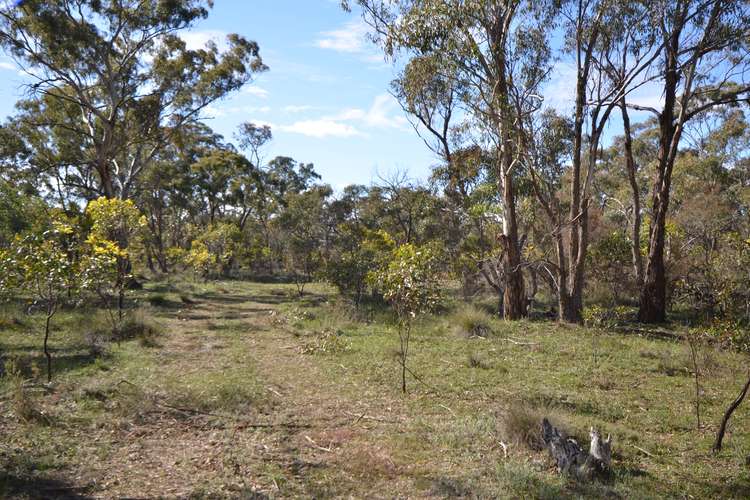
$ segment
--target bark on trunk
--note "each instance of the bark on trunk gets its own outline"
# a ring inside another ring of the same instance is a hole
[[[635,162],[632,147],[632,136],[629,116],[627,109],[625,98],[623,97],[620,102],[624,132],[624,144],[627,174],[631,189],[632,205],[633,214],[631,224],[631,250],[634,276],[638,286],[642,288],[643,282],[643,259],[640,246],[641,218],[640,191],[637,180],[636,175],[637,168]]]
[[[52,359],[51,354],[48,349],[48,343],[50,332],[50,326],[51,320],[54,315],[56,311],[56,305],[49,304],[47,310],[45,325],[45,333],[43,346],[43,350],[46,358],[47,364],[47,375],[48,383],[50,383],[52,378]]]
[[[657,323],[664,322],[666,318],[666,272],[664,258],[666,219],[669,205],[672,171],[681,134],[682,125],[675,123],[675,110],[677,102],[677,89],[680,81],[679,70],[680,36],[685,19],[678,15],[666,44],[664,65],[664,107],[659,117],[660,135],[657,170],[652,195],[652,218],[649,234],[649,247],[643,287],[640,294],[639,321],[646,323]],[[680,109],[680,119],[684,117],[685,109]],[[688,103],[683,99],[682,108]]]

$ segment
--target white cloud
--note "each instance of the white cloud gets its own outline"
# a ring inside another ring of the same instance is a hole
[[[271,112],[271,107],[267,106],[262,106],[258,107],[252,106],[242,107],[237,109],[237,112],[256,113],[266,114]]]
[[[252,123],[258,126],[267,126],[271,128],[271,129],[275,129],[276,125],[273,123],[269,121],[261,119],[255,118],[249,118],[248,122]]]
[[[346,24],[340,29],[325,32],[321,33],[321,38],[315,41],[315,45],[320,48],[332,50],[339,52],[352,53],[362,53],[365,49],[365,38],[368,28],[362,21],[354,21]]]
[[[369,127],[378,128],[384,128],[409,129],[408,122],[401,112],[398,104],[392,96],[387,93],[376,96],[369,110],[354,108],[347,109],[338,114],[335,119],[343,121],[357,121]]]
[[[284,112],[293,114],[300,113],[314,109],[314,107],[309,105],[288,105],[290,106],[285,106],[283,109]]]
[[[204,108],[203,112],[204,116],[210,117],[212,118],[225,117],[229,115],[248,114],[269,114],[273,109],[269,106],[233,106],[218,104],[220,105],[209,105]]]
[[[375,97],[370,109],[348,108],[334,115],[325,116],[315,119],[298,121],[290,125],[280,126],[279,130],[284,132],[295,133],[317,138],[367,136],[360,129],[392,129],[405,130],[409,128],[408,121],[402,115],[394,98],[388,94],[382,94]],[[312,109],[312,106],[286,106],[285,110],[291,112]]]
[[[315,138],[338,137],[349,137],[361,135],[363,134],[351,125],[328,119],[320,119],[316,120],[306,120],[296,122],[290,125],[277,127],[284,132],[295,133]]]
[[[575,64],[564,62],[558,62],[553,69],[549,80],[543,88],[544,106],[553,108],[560,112],[565,113],[569,112],[574,105],[577,70]]]
[[[250,94],[254,96],[262,99],[266,99],[269,95],[269,91],[260,87],[254,86],[243,86],[243,92]]]
[[[550,79],[543,88],[544,103],[545,107],[551,107],[560,112],[568,113],[573,110],[575,100],[577,72],[575,64],[568,62],[558,62],[553,69]],[[642,85],[628,95],[628,103],[660,109],[663,105],[663,97],[660,86],[653,82]],[[636,81],[636,85],[640,82]]]
[[[664,96],[661,88],[657,82],[651,82],[643,85],[630,94],[627,98],[629,103],[652,108],[659,109],[664,106]]]
[[[16,71],[17,69],[16,65],[12,63],[4,61],[0,61],[0,68],[1,70],[5,70]]]
[[[219,117],[223,117],[227,114],[225,110],[211,105],[207,105],[203,110],[203,114],[208,117],[215,118]]]
[[[228,48],[226,37],[227,33],[219,30],[197,30],[184,32],[179,35],[185,42],[187,50],[195,50],[204,48],[209,41],[214,41],[221,52]]]

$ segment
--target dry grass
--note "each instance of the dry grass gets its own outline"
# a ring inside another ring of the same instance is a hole
[[[524,403],[520,403],[509,408],[501,414],[499,425],[499,431],[504,440],[517,446],[522,445],[533,451],[541,451],[544,447],[541,431],[541,423],[543,418],[548,416],[547,412],[532,407]]]
[[[460,309],[453,315],[452,320],[455,322],[457,335],[467,337],[487,337],[492,334],[492,318],[487,312],[472,305],[466,305],[460,306]]]
[[[645,498],[690,495],[697,498],[748,497],[750,486],[745,460],[750,439],[747,427],[748,408],[738,408],[724,453],[714,456],[708,453],[713,429],[695,430],[689,404],[693,386],[689,377],[671,377],[659,370],[663,358],[678,365],[686,352],[681,344],[602,331],[597,334],[596,367],[590,365],[594,350],[591,330],[539,322],[501,322],[481,313],[466,326],[481,325],[496,336],[456,335],[457,316],[428,316],[416,324],[410,354],[409,395],[400,394],[398,364],[389,354],[399,345],[395,327],[384,312],[363,316],[339,313],[328,287],[314,284],[301,300],[293,293],[278,293],[283,286],[224,282],[190,285],[190,308],[147,308],[145,322],[159,325],[158,347],[144,347],[137,334],[109,348],[106,358],[87,357],[74,321],[63,316],[53,338],[56,377],[48,392],[25,392],[37,411],[56,417],[51,427],[24,421],[14,408],[10,380],[0,378],[0,425],[8,439],[0,459],[0,470],[12,471],[11,487],[5,489],[0,471],[0,497],[28,497],[32,487],[50,480],[85,497],[251,497],[256,494],[284,498],[465,496],[479,498]],[[615,438],[613,476],[608,483],[574,484],[556,474],[541,446],[540,426],[543,416],[577,437],[592,425]],[[706,423],[718,421],[727,401],[737,395],[737,379],[746,366],[745,358],[714,350],[699,364],[717,367],[702,382]],[[2,351],[27,358],[23,378],[35,378],[32,366],[40,361],[38,337],[11,328],[0,337]],[[178,297],[188,286],[149,283],[140,294],[165,293]],[[303,354],[305,346],[318,340],[317,356]]]

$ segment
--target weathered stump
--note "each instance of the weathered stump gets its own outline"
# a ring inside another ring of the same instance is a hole
[[[562,433],[548,421],[545,417],[542,422],[542,438],[557,466],[558,472],[572,476],[579,480],[588,481],[596,477],[606,476],[609,472],[611,464],[611,436],[604,441],[598,432],[592,427],[590,431],[591,440],[589,453],[585,451],[576,441]]]

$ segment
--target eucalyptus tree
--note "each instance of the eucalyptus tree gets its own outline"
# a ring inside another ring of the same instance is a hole
[[[374,37],[389,57],[400,53],[429,62],[430,67],[422,68],[440,75],[443,85],[460,97],[462,110],[466,116],[468,134],[474,135],[474,141],[492,155],[491,165],[502,205],[503,230],[497,241],[503,254],[503,313],[506,319],[518,319],[526,314],[527,306],[524,287],[522,251],[516,207],[517,201],[516,179],[521,168],[522,151],[518,126],[524,116],[537,110],[540,102],[538,89],[547,72],[549,52],[545,30],[547,2],[523,2],[519,0],[476,0],[470,1],[448,0],[413,0],[394,2],[379,0],[357,0],[365,19],[375,29]],[[445,132],[438,130],[437,139],[445,138]],[[443,157],[448,152],[442,144]],[[446,101],[441,109],[447,112]]]
[[[528,168],[536,196],[552,227],[552,236],[556,249],[556,261],[553,265],[557,290],[560,321],[582,322],[585,270],[590,237],[589,230],[589,209],[594,192],[593,185],[600,158],[602,136],[612,113],[629,93],[650,81],[648,70],[659,55],[660,46],[646,35],[650,11],[635,3],[621,4],[607,0],[575,0],[565,3],[558,13],[564,35],[563,54],[573,56],[576,71],[573,113],[568,125],[563,118],[547,114],[537,121],[532,118],[527,123]],[[560,199],[563,188],[570,192],[565,204]],[[564,162],[570,162],[569,168],[561,168]]]
[[[661,0],[648,3],[651,13],[653,33],[663,47],[658,67],[660,87],[663,103],[659,108],[629,104],[629,107],[652,113],[659,123],[659,148],[654,172],[647,257],[643,285],[640,295],[639,319],[644,322],[663,322],[666,318],[666,298],[667,280],[665,264],[665,236],[669,209],[673,170],[687,123],[715,106],[725,107],[750,98],[750,44],[750,4],[744,0]]]
[[[28,75],[30,102],[21,104],[20,117],[28,123],[27,131],[43,130],[46,135],[27,138],[45,172],[59,168],[75,170],[72,181],[84,183],[90,199],[99,196],[129,198],[142,172],[181,127],[196,120],[205,107],[247,83],[255,72],[264,70],[257,44],[236,34],[228,34],[224,51],[214,41],[199,49],[189,48],[180,33],[208,15],[212,0],[188,0],[179,2],[158,0],[28,0],[0,10],[0,45]]]

